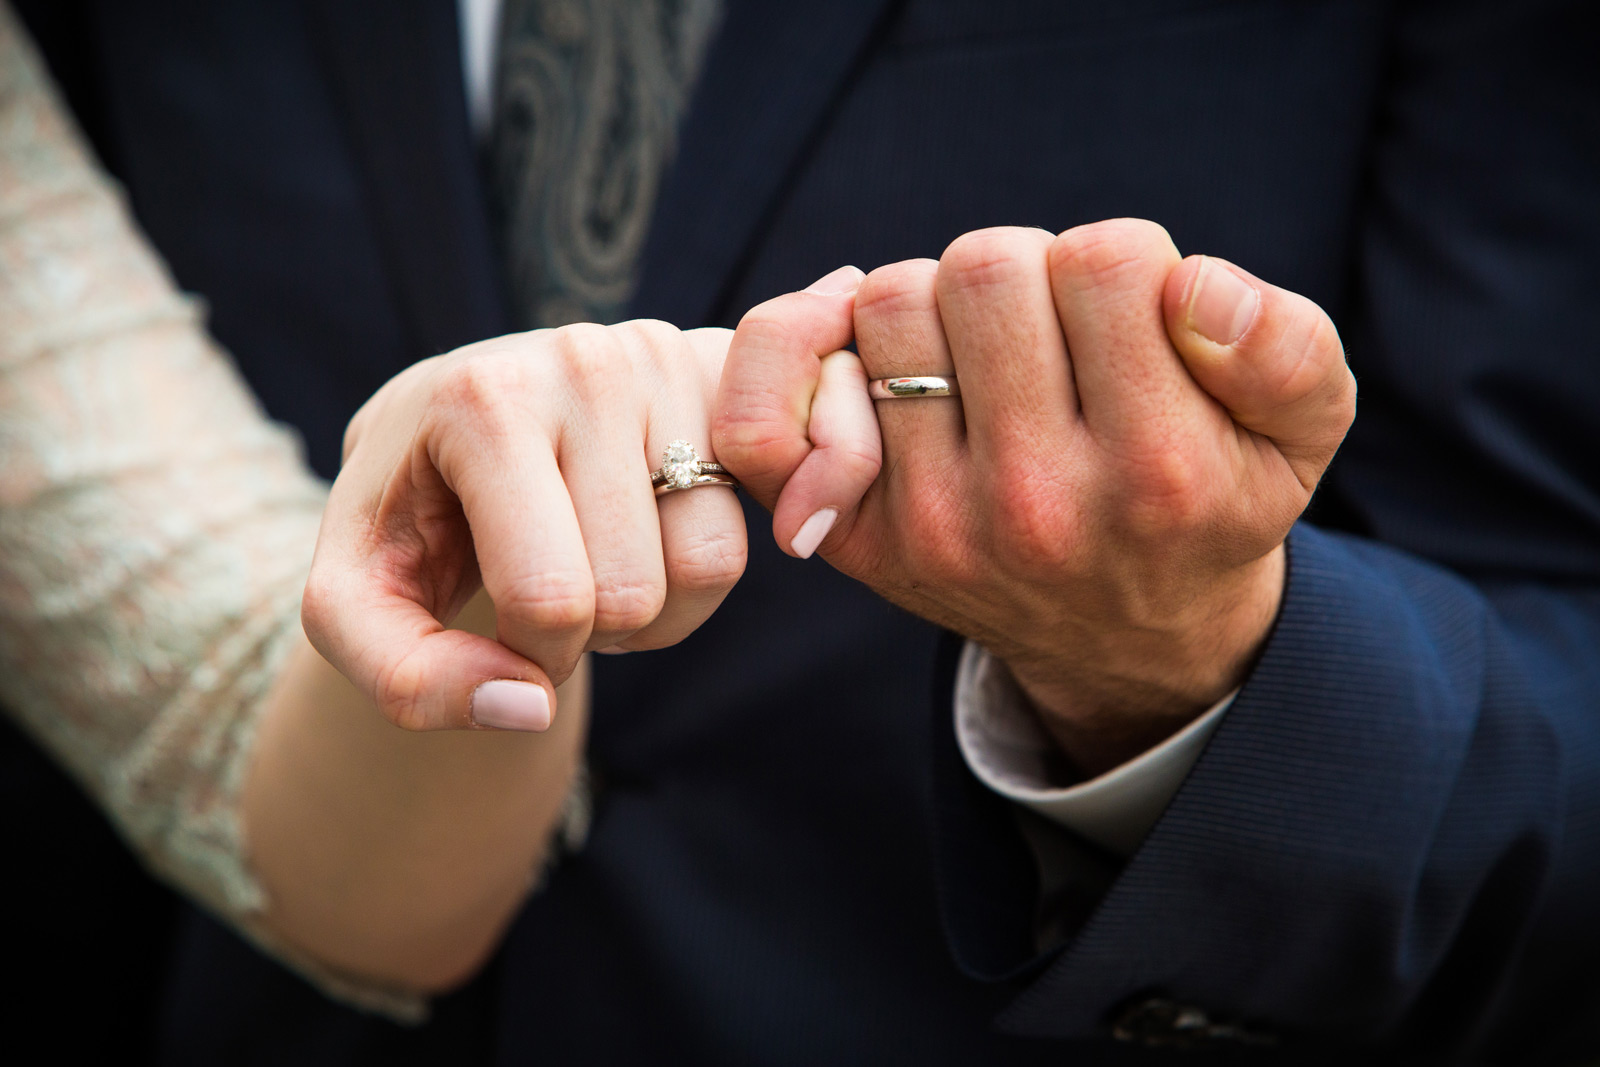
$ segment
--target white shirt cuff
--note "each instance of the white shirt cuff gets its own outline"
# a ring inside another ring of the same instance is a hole
[[[1050,767],[1060,759],[1054,743],[1004,663],[970,640],[963,650],[956,679],[955,722],[959,747],[971,771],[989,788],[1122,857],[1131,856],[1165,810],[1238,692],[1231,693],[1171,738],[1095,778],[1067,786],[1051,778]]]

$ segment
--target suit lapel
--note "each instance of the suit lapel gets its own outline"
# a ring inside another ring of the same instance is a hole
[[[302,5],[311,41],[341,116],[347,139],[367,190],[372,220],[419,358],[508,330],[508,314],[466,110],[455,4],[448,0],[305,0]]]
[[[467,120],[455,8],[449,0],[302,0],[308,29],[369,195],[373,220],[419,357],[510,329],[510,316]],[[677,159],[664,182],[643,259],[633,311],[688,326],[710,322],[805,145],[895,0],[733,0],[707,62],[680,140]]]
[[[639,289],[631,305],[635,315],[661,318],[687,328],[711,323],[721,314],[733,273],[742,263],[810,137],[826,119],[826,111],[894,4],[894,0],[730,0],[724,24],[709,54],[680,137],[677,158],[664,183],[643,258]]]

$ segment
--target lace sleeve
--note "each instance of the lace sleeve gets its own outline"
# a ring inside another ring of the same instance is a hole
[[[63,111],[14,15],[0,2],[0,702],[95,798],[151,868],[267,947],[262,890],[246,861],[237,806],[256,716],[298,629],[299,600],[327,489],[304,468],[294,435],[266,419],[226,356],[205,335],[197,302],[180,295],[131,222],[118,191],[95,166]],[[391,1014],[414,1017],[421,1002],[346,983],[295,960],[323,988]]]

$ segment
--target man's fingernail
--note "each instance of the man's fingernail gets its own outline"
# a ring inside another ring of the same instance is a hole
[[[838,517],[838,509],[829,507],[821,509],[808,518],[793,538],[791,548],[799,558],[806,559],[811,556],[830,531]]]
[[[824,296],[840,295],[852,292],[857,289],[864,275],[859,269],[853,266],[844,266],[826,275],[806,288],[805,292]]]
[[[548,696],[543,687],[532,683],[509,680],[494,680],[480,684],[471,697],[471,718],[477,725],[499,729],[530,732],[542,732],[550,726],[551,716]]]
[[[1189,327],[1216,344],[1231,345],[1247,331],[1258,311],[1260,298],[1255,288],[1224,264],[1209,257],[1202,257],[1190,301],[1188,319]]]

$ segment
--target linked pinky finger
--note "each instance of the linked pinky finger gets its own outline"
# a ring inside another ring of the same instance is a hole
[[[831,534],[842,539],[853,525],[862,500],[882,467],[882,441],[862,362],[856,354],[842,349],[823,358],[809,417],[808,434],[813,448],[785,484],[774,510],[774,533],[779,546],[792,555],[808,559]]]

